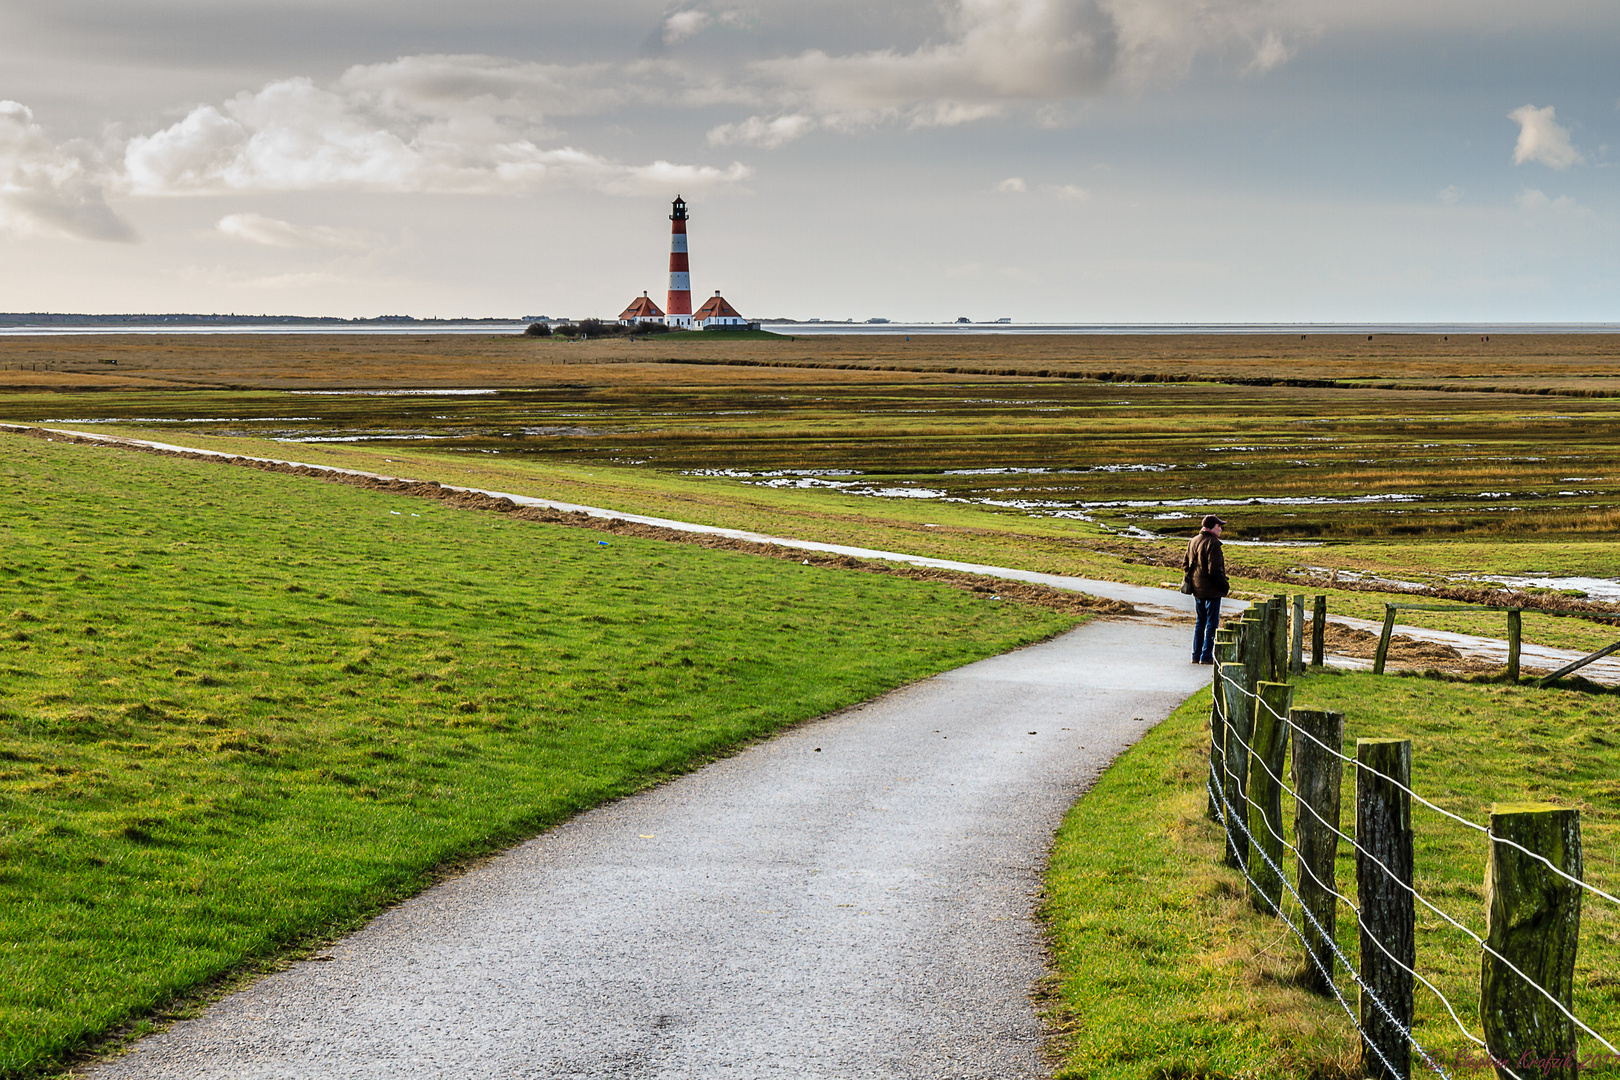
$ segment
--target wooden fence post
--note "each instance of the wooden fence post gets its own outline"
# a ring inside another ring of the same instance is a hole
[[[1256,684],[1244,663],[1223,665],[1222,676],[1226,705],[1226,742],[1223,753],[1223,788],[1227,843],[1223,860],[1232,868],[1242,870],[1247,864],[1248,844],[1240,826],[1233,821],[1245,821],[1243,801],[1247,786],[1249,755],[1246,745],[1252,737],[1254,710],[1250,692]]]
[[[1415,960],[1413,874],[1413,844],[1409,794],[1396,784],[1410,786],[1411,749],[1409,740],[1360,739],[1356,747],[1357,774],[1356,795],[1357,881],[1361,908],[1359,926],[1361,981],[1359,1020],[1363,1035],[1361,1063],[1367,1076],[1385,1080],[1408,1080],[1410,1073],[1410,1030],[1413,1013],[1413,976],[1410,970]]]
[[[1313,608],[1312,647],[1312,665],[1320,667],[1325,663],[1325,632],[1327,609],[1327,599],[1325,594],[1320,594],[1315,597]]]
[[[1293,598],[1293,610],[1290,661],[1290,673],[1299,674],[1304,671],[1303,654],[1304,607],[1304,594],[1296,594]]]
[[[1222,664],[1236,662],[1236,631],[1221,628],[1215,634],[1212,698],[1210,721],[1210,767],[1207,814],[1211,821],[1221,822],[1220,794],[1224,782],[1225,710],[1225,693],[1221,676]]]
[[[1239,648],[1239,658],[1249,673],[1251,688],[1259,682],[1267,680],[1269,626],[1267,620],[1267,607],[1262,604],[1256,603],[1243,613],[1239,626],[1242,636]]]
[[[1264,677],[1265,681],[1286,682],[1288,677],[1288,626],[1287,595],[1273,595],[1267,602],[1269,642],[1268,671]]]
[[[1287,718],[1293,689],[1286,683],[1264,682],[1257,687],[1258,698],[1251,744],[1253,757],[1248,776],[1246,816],[1251,843],[1248,859],[1249,894],[1251,905],[1267,914],[1276,914],[1280,908],[1283,890],[1281,871],[1284,859],[1283,823],[1281,805],[1282,778],[1285,768],[1288,734]]]
[[[1519,609],[1511,609],[1507,612],[1508,624],[1508,650],[1507,675],[1509,682],[1518,683],[1520,670],[1521,632],[1522,613]]]
[[[1296,793],[1295,840],[1298,851],[1298,890],[1302,905],[1314,920],[1307,919],[1303,927],[1308,955],[1305,977],[1306,985],[1323,996],[1331,993],[1335,959],[1331,942],[1335,941],[1337,901],[1336,862],[1341,808],[1343,713],[1325,710],[1292,708],[1287,712],[1296,730],[1292,742],[1292,783]]]
[[[1554,873],[1544,864],[1501,840],[1511,841],[1537,854],[1575,879],[1583,878],[1579,810],[1543,804],[1494,804],[1490,820],[1491,836],[1486,877],[1487,945],[1569,1010],[1571,1006],[1582,894],[1580,886]],[[1487,951],[1482,956],[1480,1012],[1485,1038],[1491,1057],[1507,1062],[1524,1080],[1575,1080],[1577,1039],[1572,1019]],[[1497,1068],[1497,1075],[1505,1080],[1508,1074]],[[1527,1068],[1529,1060],[1542,1064]]]
[[[1386,612],[1382,631],[1375,655],[1373,674],[1383,674],[1392,635],[1396,613],[1395,605],[1385,604]]]

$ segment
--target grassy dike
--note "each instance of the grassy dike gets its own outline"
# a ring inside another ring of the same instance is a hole
[[[1117,760],[1065,819],[1049,867],[1044,915],[1052,932],[1057,968],[1045,1002],[1056,1033],[1060,1080],[1337,1078],[1357,1075],[1357,1036],[1339,1005],[1299,989],[1302,949],[1284,923],[1251,910],[1240,877],[1220,864],[1220,831],[1204,818],[1208,694],[1204,690]],[[1406,737],[1413,742],[1413,788],[1445,809],[1483,823],[1493,801],[1543,801],[1580,807],[1587,881],[1614,893],[1620,882],[1620,696],[1465,684],[1417,678],[1325,673],[1296,680],[1295,703],[1344,711],[1348,753],[1358,737]],[[1416,888],[1448,913],[1483,936],[1485,847],[1480,835],[1422,808],[1414,809]],[[1620,910],[1591,897],[1585,905],[1575,979],[1575,1012],[1613,1042],[1620,1026]],[[1479,956],[1477,945],[1420,906],[1417,924],[1417,969],[1440,988],[1477,1035]],[[1465,1061],[1472,1050],[1437,999],[1419,985],[1415,1036],[1456,1076],[1490,1075]],[[1354,915],[1341,905],[1337,938],[1346,957],[1358,957]],[[1337,875],[1339,892],[1355,898],[1354,859],[1341,841]],[[1354,780],[1347,767],[1341,827],[1353,834]],[[1339,988],[1354,1007],[1356,987],[1341,971]],[[1620,1063],[1606,1062],[1594,1075],[1620,1074]],[[1292,812],[1285,795],[1286,834],[1292,843]],[[1583,1055],[1602,1049],[1583,1038]],[[1298,924],[1296,904],[1284,906]]]
[[[927,675],[1068,629],[1074,618],[921,583],[538,524],[250,470],[9,436],[0,439],[9,503],[0,523],[0,857],[0,1077],[42,1074],[109,1031],[141,1029],[183,997],[349,927],[432,881],[436,875],[596,805],[694,767],[769,733]]]

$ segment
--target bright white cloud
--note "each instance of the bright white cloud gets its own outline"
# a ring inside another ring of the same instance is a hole
[[[1565,169],[1584,160],[1579,151],[1572,145],[1569,130],[1556,123],[1554,106],[1540,108],[1527,104],[1509,113],[1509,118],[1520,124],[1520,131],[1514,153],[1514,163],[1538,162],[1557,170]]]
[[[80,146],[63,147],[52,143],[27,107],[13,100],[0,101],[0,230],[21,235],[53,235],[84,239],[127,242],[137,239],[133,228],[108,206],[88,148]]]
[[[284,248],[326,248],[361,250],[371,246],[365,235],[356,230],[323,226],[302,226],[250,212],[227,215],[216,224],[217,231],[233,238],[265,246]]]
[[[216,105],[202,105],[166,129],[131,139],[124,151],[124,180],[131,194],[158,196],[251,191],[363,190],[384,192],[513,193],[556,183],[615,192],[643,191],[647,178],[675,171],[691,177],[691,189],[738,183],[750,174],[745,166],[626,165],[574,147],[548,148],[540,145],[544,108],[581,112],[606,107],[628,91],[590,89],[594,68],[582,70],[579,86],[568,86],[561,69],[478,57],[432,56],[353,68],[330,88],[306,78],[284,79]]]
[[[1006,194],[1021,194],[1027,192],[1028,188],[1024,179],[1020,177],[1008,177],[995,185],[995,192]]]

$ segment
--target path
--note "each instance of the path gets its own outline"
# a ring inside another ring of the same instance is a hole
[[[1189,664],[1186,627],[1133,618],[1093,622],[1050,642],[979,662],[806,725],[656,790],[592,811],[390,911],[316,960],[269,977],[90,1074],[100,1080],[135,1078],[530,1078],[571,1077],[1016,1078],[1049,1076],[1037,1052],[1043,1030],[1027,995],[1043,971],[1043,936],[1033,920],[1047,848],[1065,811],[1109,761],[1208,679],[1208,670]]]

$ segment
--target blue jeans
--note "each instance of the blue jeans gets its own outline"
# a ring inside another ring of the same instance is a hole
[[[1209,600],[1195,599],[1196,622],[1193,643],[1193,662],[1212,660],[1215,633],[1219,623],[1220,598]]]

